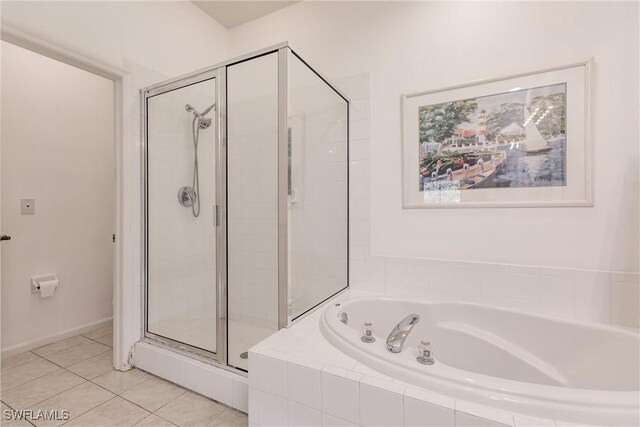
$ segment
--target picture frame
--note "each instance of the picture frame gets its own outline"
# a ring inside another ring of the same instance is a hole
[[[402,192],[403,208],[561,207],[593,207],[593,174],[590,117],[591,80],[593,58],[586,61],[531,72],[484,80],[401,96],[402,132]]]

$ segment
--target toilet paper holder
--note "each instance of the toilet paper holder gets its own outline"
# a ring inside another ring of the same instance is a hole
[[[43,282],[47,281],[56,280],[60,283],[61,283],[58,278],[57,274],[53,273],[49,273],[51,274],[40,275],[31,277],[31,293],[34,294],[38,293],[40,290],[40,283]]]

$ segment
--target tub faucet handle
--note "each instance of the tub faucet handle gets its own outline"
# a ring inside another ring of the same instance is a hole
[[[371,343],[375,342],[375,337],[373,334],[372,322],[366,322],[363,324],[362,331],[362,335],[361,340],[366,343]]]
[[[436,362],[432,356],[432,350],[431,343],[426,341],[421,341],[418,347],[418,356],[416,360],[420,363],[426,365],[431,365]]]

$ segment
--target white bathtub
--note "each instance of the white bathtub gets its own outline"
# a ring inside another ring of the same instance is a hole
[[[474,304],[462,303],[430,303],[384,298],[363,298],[329,305],[321,320],[321,329],[326,338],[341,351],[371,368],[398,380],[457,398],[476,402],[519,413],[581,423],[615,425],[640,425],[639,410],[640,341],[637,333],[613,327],[575,323]],[[386,348],[386,338],[395,325],[410,313],[420,314],[421,319],[409,335],[401,353],[390,353]],[[416,360],[418,343],[422,340],[431,342],[436,364],[429,366],[419,364]],[[376,342],[368,345],[360,340],[363,322],[372,322]],[[348,316],[348,324],[340,322],[343,312]]]

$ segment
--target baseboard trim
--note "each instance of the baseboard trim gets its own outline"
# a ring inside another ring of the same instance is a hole
[[[40,347],[72,336],[84,333],[97,328],[105,326],[112,321],[113,317],[109,317],[97,321],[91,322],[81,326],[65,330],[49,336],[17,344],[2,350],[1,353],[2,358]]]

